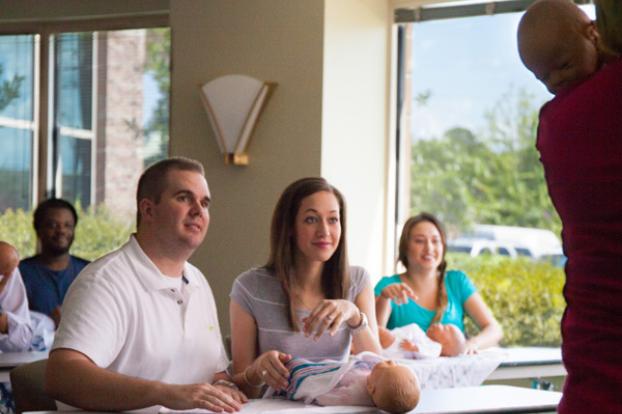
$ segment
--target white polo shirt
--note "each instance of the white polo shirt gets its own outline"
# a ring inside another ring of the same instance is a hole
[[[155,265],[141,249],[133,235],[123,247],[88,265],[71,285],[62,307],[62,318],[52,349],[69,348],[87,355],[97,366],[131,376],[173,384],[187,384],[205,382],[212,382],[214,374],[225,370],[229,363],[223,346],[213,294],[206,279],[197,268],[186,262],[184,268],[184,275],[187,282],[163,275]]]

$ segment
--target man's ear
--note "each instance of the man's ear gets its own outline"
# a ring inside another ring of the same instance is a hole
[[[598,31],[596,27],[596,22],[592,20],[587,24],[586,25],[584,29],[585,33],[585,35],[594,45],[598,46],[599,44],[600,36]]]
[[[139,213],[140,211],[141,220],[152,216],[153,214],[153,209],[154,203],[151,199],[147,198],[142,198],[144,199],[141,199],[138,205]]]

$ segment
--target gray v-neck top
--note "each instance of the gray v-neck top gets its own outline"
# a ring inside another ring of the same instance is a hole
[[[346,360],[350,352],[351,338],[350,330],[344,322],[334,337],[325,332],[318,340],[306,336],[301,332],[295,332],[289,327],[287,311],[287,304],[288,300],[277,277],[264,268],[253,268],[239,275],[233,285],[230,297],[256,320],[258,331],[258,354],[271,350],[277,350],[294,356],[316,361],[325,359]],[[350,286],[346,296],[348,300],[354,301],[364,288],[370,285],[369,275],[362,267],[350,266]],[[297,315],[301,320],[311,312],[305,310],[297,310]]]

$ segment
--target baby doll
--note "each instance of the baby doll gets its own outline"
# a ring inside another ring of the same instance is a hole
[[[409,368],[390,360],[386,360],[372,353],[365,352],[353,357],[349,362],[330,361],[314,362],[299,358],[294,358],[286,364],[290,372],[289,385],[287,389],[276,393],[270,389],[264,397],[281,396],[293,400],[302,400],[306,403],[314,403],[325,406],[344,405],[373,406],[392,413],[400,413],[409,411],[415,408],[419,400],[420,392],[420,387],[416,376]]]
[[[465,349],[466,340],[459,328],[452,324],[432,324],[426,333],[415,323],[407,325],[391,330],[381,327],[379,329],[380,342],[383,349],[383,355],[387,357],[397,358],[416,359],[443,356],[456,356],[462,354]]]

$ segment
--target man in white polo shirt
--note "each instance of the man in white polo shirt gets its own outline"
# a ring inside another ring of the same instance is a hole
[[[47,364],[46,385],[48,393],[61,402],[87,410],[114,411],[166,407],[172,409],[202,408],[217,411],[237,412],[246,398],[229,379],[225,372],[228,362],[222,342],[214,300],[210,287],[200,271],[186,261],[202,242],[208,229],[210,196],[202,165],[196,161],[183,158],[171,158],[155,164],[147,169],[140,178],[137,193],[137,231],[124,246],[87,266],[71,286],[63,306],[63,317]]]

